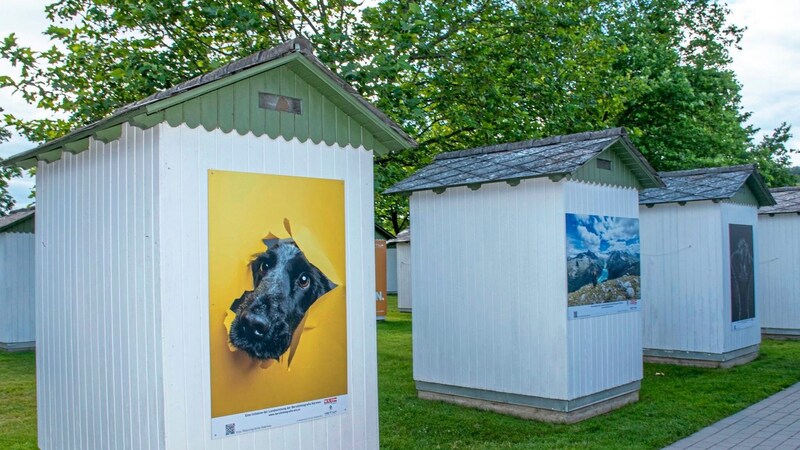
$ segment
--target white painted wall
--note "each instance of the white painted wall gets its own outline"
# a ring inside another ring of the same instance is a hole
[[[207,132],[200,127],[193,130],[185,126],[174,128],[164,125],[161,132],[159,193],[161,240],[160,253],[163,338],[164,429],[167,449],[238,449],[357,449],[378,447],[377,371],[376,355],[373,194],[372,153],[361,149],[332,147],[305,142],[277,140],[217,131]],[[212,441],[210,427],[210,375],[208,323],[208,199],[207,173],[209,169],[336,179],[345,180],[346,272],[347,279],[348,391],[350,402],[348,413],[295,425],[244,434]]]
[[[738,330],[732,330],[731,319],[729,243],[728,225],[732,223],[753,225],[756,234],[756,207],[723,202],[700,201],[687,203],[683,206],[673,203],[656,205],[651,208],[640,206],[640,221],[642,248],[642,308],[644,319],[643,348],[721,354],[760,343],[760,330],[758,324],[758,297],[756,301],[756,319],[751,327]]]
[[[396,294],[398,289],[397,274],[397,251],[395,246],[387,247],[387,253],[386,257],[387,261],[387,293]]]
[[[778,214],[772,217],[763,214],[758,216],[758,242],[760,257],[757,261],[760,275],[758,286],[759,313],[762,327],[787,329],[800,331],[800,261],[800,217],[796,214]]]
[[[722,258],[728,246],[723,244],[721,211],[718,204],[708,201],[687,203],[683,206],[673,203],[655,205],[651,208],[640,207],[640,224],[642,255],[642,310],[644,321],[643,348],[716,353],[723,353],[723,286],[725,275]]]
[[[0,233],[0,344],[12,344],[31,343],[35,341],[34,254],[34,245],[35,239],[33,233]]]
[[[723,225],[722,229],[723,249],[724,286],[723,295],[723,315],[725,319],[723,330],[723,351],[728,352],[761,343],[759,288],[760,266],[759,261],[761,261],[760,250],[758,246],[758,229],[757,210],[755,206],[722,202],[720,205]],[[730,261],[729,224],[738,224],[749,225],[753,226],[755,299],[755,317],[750,326],[734,330],[731,324],[731,294]]]
[[[145,131],[124,126],[121,139],[108,144],[92,141],[88,150],[76,155],[65,154],[62,159],[51,164],[39,163],[37,176],[36,249],[36,341],[38,444],[42,450],[164,449],[161,354],[162,342],[159,301],[158,154],[158,127]]]
[[[438,195],[430,191],[416,192],[410,197],[413,236],[412,267],[414,308],[413,321],[413,368],[415,380],[502,392],[565,400],[569,398],[566,309],[566,250],[563,184],[544,179],[523,180],[516,188],[503,183],[484,184],[477,192],[464,187],[450,188]]]
[[[376,339],[374,313],[374,259],[372,152],[250,136],[160,125],[145,131],[125,126],[120,140],[105,144],[93,140],[89,150],[49,164],[39,163],[37,184],[36,247],[37,383],[39,447],[44,450],[61,449],[324,449],[378,448]],[[218,169],[345,180],[346,225],[349,410],[345,415],[211,441],[210,423],[208,311],[208,251],[207,170]]]
[[[412,283],[412,271],[411,246],[410,242],[398,242],[396,245],[396,262],[395,266],[396,270],[398,305],[398,310],[409,313],[412,309],[412,300],[413,296]]]
[[[642,316],[640,310],[622,313],[567,321],[567,328],[569,347],[568,371],[569,381],[569,397],[573,399],[640,380],[643,376],[642,355]],[[563,183],[565,207],[567,213],[633,218],[639,218],[638,193],[637,189],[568,181]],[[566,257],[557,262],[559,270],[552,274],[566,284]],[[566,291],[563,300],[566,307]]]

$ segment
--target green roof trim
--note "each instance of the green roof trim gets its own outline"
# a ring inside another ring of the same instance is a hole
[[[751,189],[746,183],[736,193],[736,194],[726,201],[731,203],[744,204],[759,207],[761,204]]]
[[[281,136],[287,140],[295,138],[302,141],[310,139],[316,143],[362,146],[379,154],[416,146],[416,142],[383,113],[368,102],[316,58],[307,40],[298,38],[231,63],[216,70],[119,109],[106,118],[5,160],[3,164],[26,168],[35,167],[38,160],[51,162],[60,158],[63,152],[78,153],[89,148],[89,138],[109,142],[119,138],[123,122],[144,129],[166,122],[172,126],[184,124],[193,129],[201,125],[208,131],[219,129],[227,133],[235,130],[242,135],[252,132],[257,136],[266,134],[272,138]],[[261,109],[258,100],[260,92],[301,99],[303,103],[302,115]]]
[[[641,174],[636,171],[639,166],[636,159],[630,157],[628,150],[619,139],[579,168],[572,174],[568,176],[569,179],[594,183],[634,188],[638,190],[642,190],[642,181],[647,182],[647,178],[640,178]],[[608,161],[610,168],[602,168],[599,160]]]

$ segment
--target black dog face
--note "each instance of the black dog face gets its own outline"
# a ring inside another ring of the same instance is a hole
[[[336,287],[320,270],[310,263],[292,239],[270,239],[263,242],[269,247],[266,252],[256,256],[250,265],[253,276],[253,291],[247,291],[231,305],[231,310],[237,314],[232,323],[229,336],[231,344],[258,360],[278,359],[290,346],[294,332],[307,311],[318,298]]]

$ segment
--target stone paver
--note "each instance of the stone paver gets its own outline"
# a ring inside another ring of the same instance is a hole
[[[744,410],[703,429],[692,435],[667,447],[670,450],[727,449],[800,450],[800,382]]]

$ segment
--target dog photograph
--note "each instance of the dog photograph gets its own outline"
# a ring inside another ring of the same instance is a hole
[[[347,328],[345,254],[344,182],[340,180],[210,170],[208,174],[208,227],[210,392],[212,429],[224,422],[224,432],[260,429],[316,417],[311,409],[324,400],[326,411],[334,411],[333,405],[342,405],[347,393]]]
[[[279,239],[275,237],[263,240],[267,250],[255,256],[250,266],[253,277],[253,290],[246,291],[233,302],[230,309],[235,313],[235,318],[232,322],[229,334],[231,345],[249,354],[252,358],[260,360],[278,360],[288,349],[298,326],[308,310],[317,299],[336,287],[321,271],[308,261],[293,239]]]
[[[751,225],[729,224],[730,275],[731,287],[731,304],[732,322],[755,318],[755,286],[753,240],[753,231]]]

